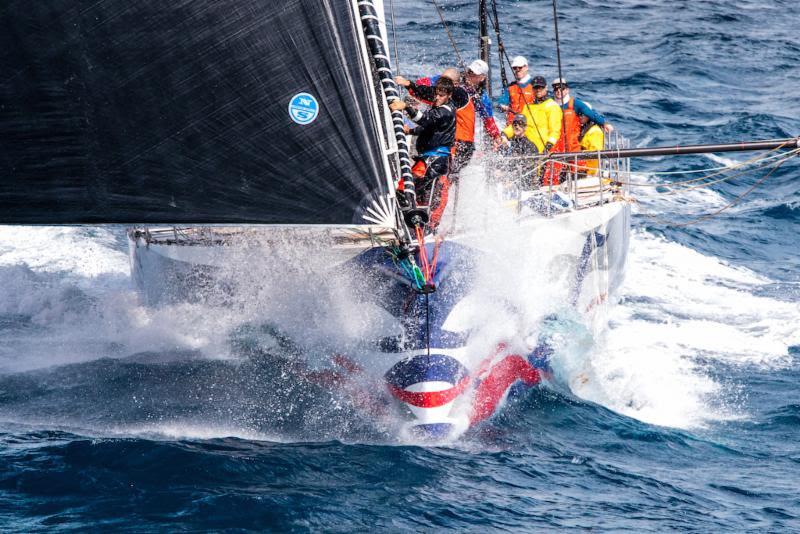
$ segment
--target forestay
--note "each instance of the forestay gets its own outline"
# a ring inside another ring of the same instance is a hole
[[[380,117],[353,3],[331,0],[200,0],[189,2],[165,2],[161,0],[49,1],[5,0],[0,11],[0,168],[0,223],[216,223],[339,224],[364,223],[359,214],[368,199],[390,194]]]

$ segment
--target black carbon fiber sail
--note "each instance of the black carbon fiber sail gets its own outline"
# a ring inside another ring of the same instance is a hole
[[[348,0],[198,0],[192,1],[130,0],[3,0],[0,17],[0,223],[227,223],[338,224],[361,223],[355,212],[368,196],[388,192],[373,108],[373,87],[369,85],[359,42],[360,25]]]

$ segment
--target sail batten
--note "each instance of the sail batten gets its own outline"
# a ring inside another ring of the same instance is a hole
[[[374,110],[376,99],[359,39],[360,24],[353,9],[333,0],[281,0],[276,2],[213,0],[177,3],[142,0],[132,4],[123,0],[30,2],[7,0],[0,12],[0,64],[8,75],[0,83],[0,224],[145,223],[368,224],[362,216],[374,200],[389,196],[384,149]]]

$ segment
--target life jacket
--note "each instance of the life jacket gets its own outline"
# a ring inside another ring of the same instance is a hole
[[[458,141],[474,142],[475,138],[475,117],[476,113],[474,104],[471,97],[467,99],[467,104],[461,107],[456,110],[456,127],[455,140]]]
[[[507,124],[511,124],[515,115],[522,112],[526,103],[531,103],[535,102],[535,96],[533,88],[530,81],[523,87],[516,82],[512,82],[508,87],[509,99],[509,110],[507,113]]]
[[[574,109],[574,98],[570,98],[569,102],[564,109],[562,106],[564,126],[564,130],[562,133],[562,137],[567,152],[577,152],[581,151],[580,135],[581,131],[581,124],[577,114]]]

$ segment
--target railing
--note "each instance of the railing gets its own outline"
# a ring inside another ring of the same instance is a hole
[[[532,170],[526,173],[541,177],[550,168],[550,175],[560,166],[560,181],[558,185],[547,184],[538,188],[524,187],[520,176],[511,178],[516,185],[515,192],[510,196],[506,193],[504,198],[517,200],[517,211],[521,217],[533,215],[551,217],[561,213],[601,205],[628,196],[629,188],[630,159],[625,157],[597,157],[595,152],[584,152],[569,159],[545,159],[541,156],[532,157]],[[615,131],[605,135],[603,151],[614,151],[629,148],[630,141]],[[596,171],[587,168],[585,162],[597,159],[598,165]],[[524,159],[521,157],[510,157],[509,159]],[[509,184],[507,175],[503,181]],[[489,164],[494,165],[496,160]]]
[[[561,177],[561,184],[555,188],[550,188],[567,194],[572,204],[572,209],[580,209],[604,204],[613,200],[621,194],[627,196],[629,192],[630,159],[621,157],[611,158],[602,158],[591,152],[584,152],[581,158],[575,157],[565,162]],[[604,136],[604,145],[603,150],[620,150],[629,148],[631,142],[616,131]],[[592,173],[582,162],[594,161],[598,163],[596,172]]]

